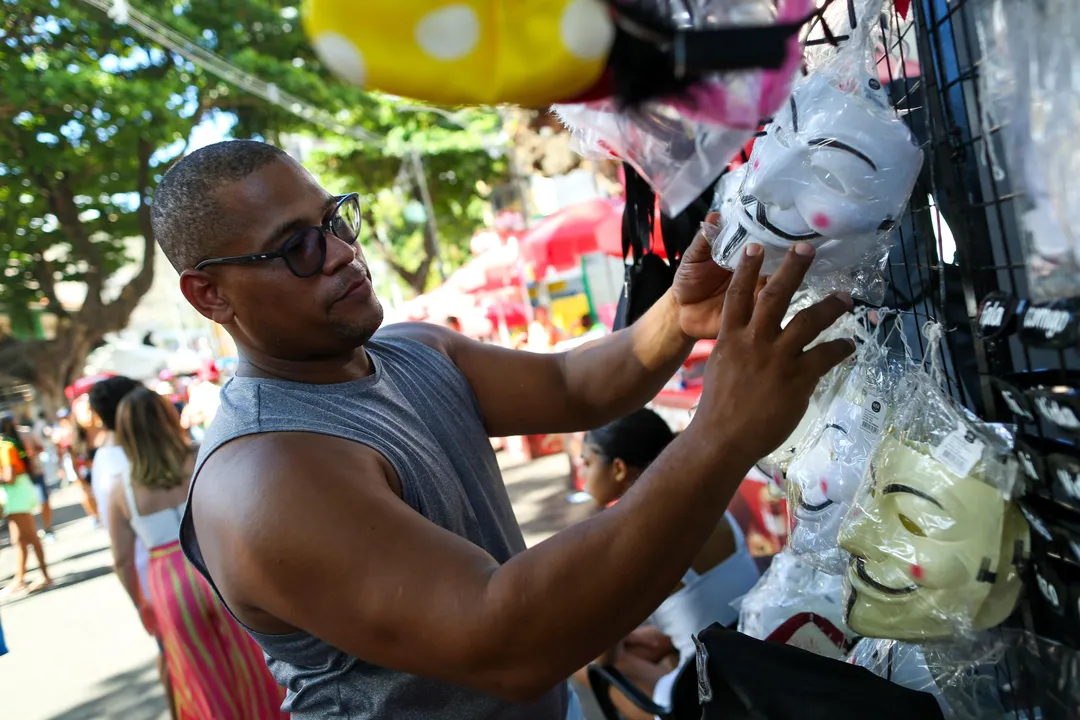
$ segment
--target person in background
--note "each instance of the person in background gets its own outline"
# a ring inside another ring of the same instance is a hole
[[[123,474],[110,490],[107,515],[115,570],[149,634],[160,637],[171,682],[177,717],[187,720],[245,720],[289,717],[279,710],[284,694],[268,672],[261,650],[224,607],[207,582],[185,560],[177,540],[195,459],[195,449],[189,444],[172,403],[148,388],[138,387],[123,395],[116,414],[116,439],[130,462],[130,472]],[[138,538],[150,551],[147,594],[142,589],[135,566],[135,545]]]
[[[591,312],[587,312],[580,318],[577,335],[580,336],[594,332],[601,333],[606,332],[607,328],[596,320]]]
[[[21,431],[11,416],[5,415],[0,420],[0,434],[19,439],[26,457],[27,472],[36,489],[38,497],[42,522],[42,529],[37,535],[48,542],[55,542],[55,535],[52,530],[52,513],[49,501],[49,490],[46,477],[44,461],[45,448],[44,443],[39,442],[32,431]]]
[[[60,420],[61,446],[65,455],[64,460],[64,469],[70,480],[78,485],[80,493],[80,502],[88,518],[90,518],[95,528],[102,526],[91,484],[91,469],[95,449],[94,442],[93,414],[90,408],[89,401],[84,394],[72,402],[72,411],[63,415]]]
[[[527,350],[531,352],[544,353],[551,352],[554,347],[562,338],[560,332],[552,323],[548,309],[544,306],[534,307],[534,320],[529,324],[528,333]]]
[[[196,379],[189,387],[188,394],[188,401],[181,414],[181,423],[183,427],[189,430],[195,443],[200,445],[219,408],[221,387],[218,383],[220,375],[213,361],[208,359],[200,369]]]
[[[95,455],[91,471],[91,486],[102,523],[108,528],[109,500],[115,487],[130,473],[130,464],[126,454],[116,438],[116,417],[120,402],[127,394],[139,387],[144,387],[138,382],[125,376],[115,376],[96,383],[89,392],[89,400],[92,411],[105,430],[102,442]],[[133,548],[134,563],[143,597],[149,597],[149,570],[150,558],[149,549],[136,537]],[[156,638],[158,643],[157,669],[169,704],[170,716],[176,718],[175,702],[161,638]],[[149,632],[157,628],[152,624],[148,626],[144,617],[144,626]]]
[[[14,420],[7,416],[0,424],[0,500],[8,521],[11,543],[16,551],[16,568],[13,581],[4,591],[5,595],[37,590],[53,584],[48,571],[42,544],[36,532],[33,511],[37,503],[35,488],[28,473],[28,457],[22,442],[14,430]],[[42,575],[41,580],[32,585],[26,584],[25,577],[28,552],[32,546]]]
[[[669,705],[675,679],[680,668],[696,656],[691,635],[715,622],[726,626],[734,623],[738,616],[730,603],[748,592],[760,578],[760,571],[747,546],[743,532],[730,512],[726,512],[672,594],[653,612],[649,623],[637,629],[598,661],[604,664],[612,665],[661,705]],[[621,498],[675,437],[667,423],[653,410],[642,409],[586,434],[582,450],[582,468],[586,490],[601,509],[611,506]],[[612,701],[629,720],[648,720],[651,716],[637,709],[618,691],[612,690]],[[584,669],[574,676],[587,685],[587,674]]]

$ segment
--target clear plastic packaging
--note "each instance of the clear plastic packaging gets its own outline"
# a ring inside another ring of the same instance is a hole
[[[889,248],[889,235],[904,211],[924,159],[908,127],[896,115],[874,67],[873,49],[868,30],[854,32],[851,40],[826,63],[796,83],[792,96],[755,142],[748,169],[736,202],[724,207],[722,226],[714,234],[713,257],[721,266],[736,268],[745,244],[760,243],[765,250],[764,275],[774,271],[793,242],[810,242],[818,250],[806,284],[822,292],[844,290],[869,303],[880,304],[886,288],[882,272]],[[863,7],[863,17],[873,18],[870,6],[876,5],[880,15],[880,0]]]
[[[1014,648],[1021,639],[1018,632],[983,634],[969,640],[950,643],[938,643],[922,646],[889,639],[863,638],[857,642],[847,660],[851,664],[868,669],[876,675],[909,689],[933,694],[947,720],[1002,720],[1016,717],[1003,700],[1000,687],[1002,678],[1007,676],[1001,667],[1008,651]]]
[[[738,631],[756,638],[793,645],[817,654],[838,659],[844,658],[857,637],[843,624],[842,582],[839,577],[825,574],[806,564],[786,548],[773,558],[771,565],[752,590],[739,601],[740,612]]]
[[[1008,176],[1027,207],[1022,214],[1031,297],[1038,302],[1080,295],[1080,225],[1074,209],[1080,204],[1080,145],[1075,140],[1080,131],[1080,104],[1076,103],[1080,74],[1075,51],[1076,38],[1080,35],[1080,5],[1073,0],[1046,0],[1036,3],[1013,0],[991,0],[981,4],[976,26],[984,59],[979,77],[988,126],[1001,124],[1005,147],[1004,162],[1011,171]],[[1003,160],[996,152],[990,157],[997,180],[1004,180]]]
[[[856,496],[871,458],[898,404],[895,394],[904,377],[904,359],[889,358],[880,345],[872,341],[864,341],[854,365],[797,452],[788,469],[788,506],[791,513],[789,548],[806,562],[823,571],[837,575],[842,574],[848,565],[848,555],[838,545],[839,528]]]
[[[806,411],[796,428],[778,448],[756,463],[757,468],[771,478],[777,486],[784,487],[790,464],[805,442],[806,437],[817,425],[819,419],[826,410],[855,363],[855,357],[846,360],[832,369],[819,381]],[[814,344],[842,338],[854,338],[859,344],[868,340],[865,321],[867,312],[865,308],[857,308],[854,312],[845,314],[815,340]],[[820,299],[818,295],[811,293],[799,293],[793,302],[784,320],[785,326],[795,314]]]
[[[679,213],[716,179],[725,165],[753,135],[762,119],[773,115],[787,99],[801,60],[801,44],[796,33],[789,44],[788,55],[781,67],[772,71],[761,69],[719,73],[692,87],[686,96],[649,102],[639,109],[620,109],[613,100],[552,106],[555,113],[573,134],[575,149],[586,157],[615,158],[628,162],[648,182],[658,196],[663,212],[671,217]],[[682,2],[663,0],[637,0],[670,17],[678,26],[695,29],[797,22],[811,11],[811,0],[761,0],[689,0]]]
[[[1011,437],[1002,427],[984,424],[946,396],[936,378],[920,369],[908,373],[900,392],[905,400],[871,458],[866,478],[839,530],[839,546],[851,555],[844,579],[846,620],[860,635],[918,642],[961,635],[1000,624],[1011,612],[1021,589],[1021,569],[1031,553],[1027,521],[1009,498],[1017,476],[1017,464],[1010,453]],[[934,326],[927,354],[933,358],[941,327]]]

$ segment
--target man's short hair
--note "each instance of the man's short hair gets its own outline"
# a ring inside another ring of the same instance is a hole
[[[283,150],[267,143],[249,140],[229,140],[206,146],[184,157],[167,171],[154,194],[151,209],[151,221],[156,240],[177,272],[192,268],[201,261],[217,254],[229,232],[229,225],[218,200],[218,192],[225,186],[240,180],[270,163],[289,157]]]
[[[89,400],[91,408],[100,418],[107,430],[115,431],[117,410],[122,399],[130,392],[142,385],[133,379],[123,376],[114,376],[95,383],[91,388],[89,394]]]

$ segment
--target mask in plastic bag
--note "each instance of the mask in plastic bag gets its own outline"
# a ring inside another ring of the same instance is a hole
[[[740,602],[739,631],[756,638],[790,644],[820,655],[839,659],[845,656],[855,638],[842,621],[842,578],[823,573],[806,564],[786,548],[774,557],[770,567],[750,592],[745,595]]]
[[[777,449],[756,463],[757,468],[772,479],[777,486],[783,487],[791,462],[801,450],[809,434],[820,426],[818,422],[847,378],[855,362],[854,358],[848,358],[825,374],[818,383],[808,405],[807,409],[796,428]],[[852,312],[845,314],[819,336],[810,346],[840,338],[862,338],[864,343],[868,338],[864,328],[865,308],[857,308]],[[822,297],[815,293],[798,293],[781,324],[785,327],[795,314],[818,301]]]
[[[919,646],[890,639],[864,638],[856,643],[846,661],[850,664],[865,668],[882,678],[911,689],[933,694],[947,715],[948,711],[925,657],[923,650]]]
[[[680,94],[665,94],[663,100],[653,100],[628,108],[616,98],[577,104],[557,104],[552,108],[574,135],[576,149],[586,157],[619,159],[632,165],[654,190],[666,215],[675,216],[712,184],[722,169],[752,137],[763,117],[769,117],[786,101],[801,60],[801,46],[796,33],[788,38],[781,63],[769,69],[746,69],[708,74]],[[669,16],[679,31],[707,31],[725,27],[735,31],[742,27],[790,27],[803,23],[812,7],[809,0],[755,0],[698,0],[692,12],[670,13],[683,3],[666,3]],[[640,2],[646,6],[660,3]]]
[[[867,291],[842,277],[862,265],[879,266],[888,251],[886,237],[902,213],[922,165],[922,155],[906,125],[893,114],[877,78],[863,76],[857,89],[841,90],[827,73],[807,77],[796,86],[790,101],[766,129],[766,135],[756,141],[740,196],[713,247],[715,260],[724,267],[736,268],[744,245],[757,242],[766,250],[762,273],[772,274],[794,242],[809,242],[817,251],[809,278],[835,278],[835,285],[823,289],[846,289],[867,300]]]
[[[1080,72],[1075,61],[1075,39],[1080,30],[1080,6],[1071,0],[1048,0],[1038,3],[995,1],[979,3],[977,30],[985,60],[980,75],[984,112],[992,117],[982,119],[986,126],[1001,125],[1012,190],[1019,192],[1025,207],[1022,218],[1032,299],[1041,301],[1080,295],[1080,228],[1073,217],[1080,198],[1080,148],[1074,140],[1080,130],[1080,110],[1075,101]],[[994,148],[990,147],[995,173],[1002,174]]]
[[[1031,552],[1028,526],[1019,510],[1003,496],[1002,491],[971,473],[961,474],[948,454],[964,452],[956,447],[930,456],[890,436],[884,438],[870,466],[868,486],[840,531],[840,546],[852,555],[845,579],[845,616],[852,629],[865,636],[921,641],[999,625],[1012,611],[1021,587],[1020,569]]]
[[[815,427],[813,440],[800,449],[788,468],[789,509],[792,513],[790,548],[805,561],[826,572],[839,575],[847,567],[847,554],[838,546],[838,532],[862,482],[869,463],[885,428],[893,399],[891,395],[902,376],[901,363],[880,358],[878,345],[863,347],[862,356],[850,373]]]
[[[1021,680],[1018,688],[1012,668],[1016,662],[1014,648],[1030,645],[1031,637],[1010,628],[992,634],[984,633],[969,639],[920,646],[891,639],[865,638],[858,641],[847,659],[848,663],[867,669],[882,678],[909,689],[933,694],[944,716],[950,720],[982,720],[1016,718],[1015,709],[1031,702],[1030,688],[1024,688]],[[1019,706],[1016,702],[1020,696],[1025,698]],[[1021,694],[1008,698],[1008,692]]]

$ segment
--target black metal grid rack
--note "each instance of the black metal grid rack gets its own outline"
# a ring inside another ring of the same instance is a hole
[[[985,341],[978,332],[977,313],[980,301],[993,291],[1004,291],[1019,299],[1029,295],[1020,221],[1026,202],[1001,164],[1004,154],[1002,126],[989,121],[978,75],[985,64],[975,27],[982,0],[913,0],[906,19],[888,2],[889,18],[883,18],[880,38],[887,51],[882,61],[893,80],[889,87],[893,103],[925,150],[924,165],[906,214],[895,230],[895,244],[888,262],[889,291],[885,305],[901,310],[906,343],[921,356],[927,348],[920,328],[928,320],[940,321],[948,331],[939,352],[949,390],[958,401],[989,421],[1013,423],[1022,437],[1074,443],[1063,430],[1038,416],[1026,420],[1006,407],[990,378],[1015,377],[1018,372],[1047,371],[1061,377],[1080,368],[1080,357],[1074,349],[1052,350],[1027,347],[1016,333]],[[999,691],[1016,717],[1080,717],[1074,684],[1080,673],[1075,653],[1034,638],[1032,618],[1034,582],[1029,578],[1019,611],[1009,622],[1026,636],[1020,650],[1007,656],[996,668]]]

